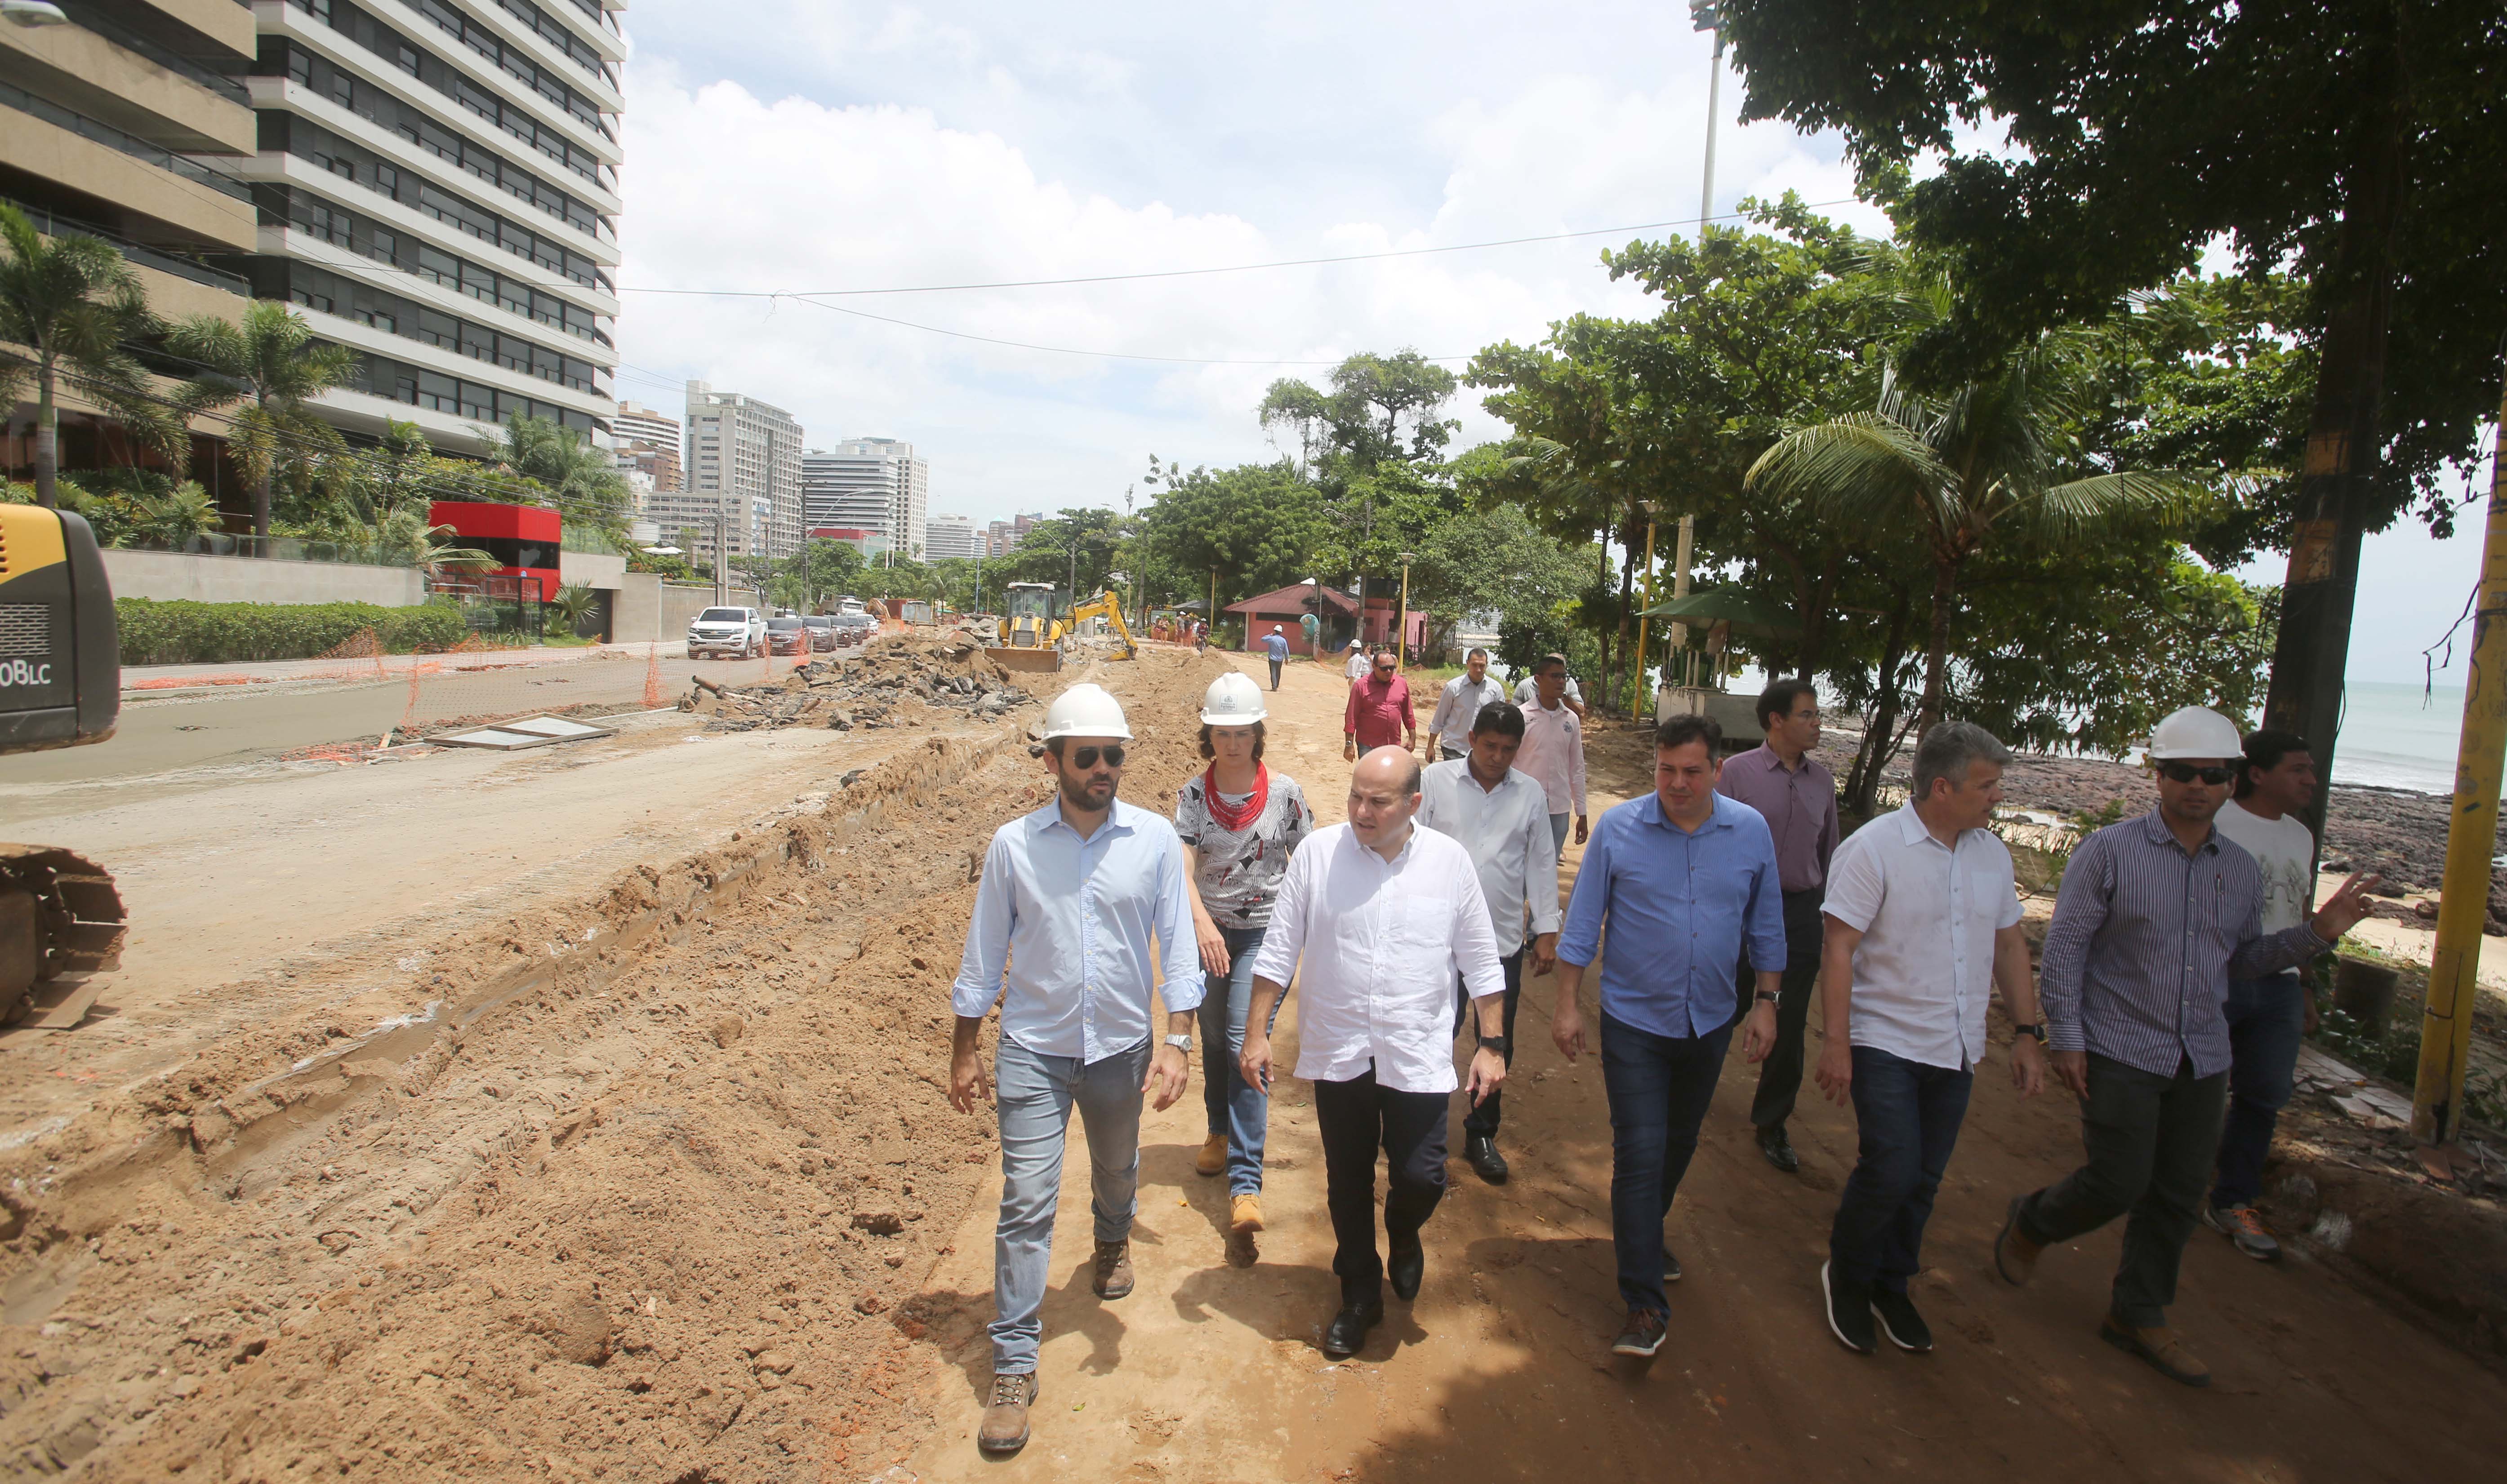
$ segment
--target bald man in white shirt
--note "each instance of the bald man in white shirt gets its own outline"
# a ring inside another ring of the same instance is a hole
[[[1343,1301],[1322,1346],[1334,1358],[1356,1354],[1384,1315],[1380,1286],[1389,1269],[1375,1243],[1374,1167],[1380,1148],[1391,1166],[1383,1215],[1394,1293],[1405,1301],[1416,1297],[1425,1271],[1421,1228],[1444,1194],[1449,1097],[1457,1085],[1452,1053],[1452,987],[1459,973],[1477,1016],[1480,1037],[1465,1085],[1474,1104],[1505,1081],[1508,1047],[1501,1030],[1504,978],[1492,923],[1472,854],[1459,842],[1413,822],[1421,804],[1419,762],[1406,748],[1392,744],[1370,751],[1353,770],[1347,822],[1317,831],[1291,858],[1253,968],[1254,991],[1240,1065],[1247,1081],[1267,1089],[1272,1076],[1269,1013],[1293,978],[1301,995],[1299,1076],[1313,1082]]]

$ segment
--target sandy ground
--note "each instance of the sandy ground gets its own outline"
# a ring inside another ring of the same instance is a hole
[[[2198,1237],[2176,1318],[2220,1374],[2207,1394],[2176,1389],[2093,1338],[2116,1233],[2051,1254],[2030,1290],[1996,1286],[1983,1255],[2006,1196],[2063,1173],[2078,1150],[2076,1115],[2050,1099],[2022,1104],[1988,1067],[1934,1223],[1919,1293],[1943,1337],[1937,1355],[1851,1357],[1821,1326],[1816,1263],[1853,1143],[1849,1115],[1813,1103],[1794,1124],[1806,1169],[1787,1178],[1758,1160],[1742,1120],[1753,1073],[1734,1063],[1669,1230],[1685,1263],[1668,1348],[1651,1366],[1613,1360],[1607,1123],[1596,1068],[1564,1067],[1546,1042],[1546,982],[1531,986],[1505,1138],[1517,1176],[1489,1188],[1464,1169],[1430,1229],[1428,1285],[1351,1363],[1327,1365],[1315,1346],[1335,1293],[1308,1091],[1290,1079],[1275,1103],[1260,1261],[1225,1265],[1220,1183],[1193,1176],[1200,1090],[1145,1123],[1136,1293],[1110,1306],[1088,1295],[1085,1158],[1067,1165],[1035,1444],[1006,1464],[976,1455],[999,1161],[990,1122],[945,1106],[947,995],[984,838],[1047,794],[1019,734],[1034,712],[962,736],[763,732],[685,742],[693,718],[654,717],[584,751],[235,773],[119,805],[109,793],[43,826],[127,873],[140,925],[116,1016],[72,1035],[0,1045],[0,1476],[166,1479],[889,1480],[976,1478],[1504,1480],[1570,1468],[1795,1480],[1915,1474],[2275,1481],[2487,1477],[2507,1435],[2507,1387],[2401,1306],[2305,1251],[2266,1269]],[[1192,769],[1190,702],[1218,664],[1156,648],[1103,670],[1141,733],[1126,796],[1161,808]],[[1338,675],[1299,665],[1280,697],[1272,759],[1339,817]],[[1597,795],[1642,787],[1624,743],[1596,760]]]

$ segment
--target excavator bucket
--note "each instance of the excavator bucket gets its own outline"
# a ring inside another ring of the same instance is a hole
[[[1046,673],[1058,672],[1063,666],[1060,648],[1052,646],[1033,647],[991,646],[984,650],[988,657],[1005,670],[1030,672]]]

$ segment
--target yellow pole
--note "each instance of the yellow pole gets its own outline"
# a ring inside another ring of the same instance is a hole
[[[2502,762],[2507,762],[2507,455],[2494,462],[2479,590],[2436,937],[2427,987],[2415,1098],[2413,1132],[2423,1142],[2450,1145],[2459,1135],[2474,1015],[2479,994],[2476,980],[2490,885],[2500,800]]]
[[[1644,662],[1648,654],[1648,638],[1649,621],[1643,610],[1654,606],[1654,570],[1653,565],[1656,527],[1653,513],[1650,509],[1644,560],[1644,602],[1641,610],[1633,670],[1636,683],[1638,703],[1649,701],[1643,690]],[[1632,706],[1630,714],[1642,721],[1653,713],[1653,707],[1649,706],[1642,713]]]
[[[1402,581],[1400,593],[1397,633],[1395,636],[1398,668],[1406,668],[1408,659],[1406,651],[1407,627],[1406,623],[1407,603],[1407,591],[1410,571],[1409,562],[1405,561],[1402,566]]]

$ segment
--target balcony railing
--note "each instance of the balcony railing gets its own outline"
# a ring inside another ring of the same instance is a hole
[[[153,164],[240,201],[249,201],[249,193],[242,184],[195,162],[5,83],[0,83],[0,106],[13,108]]]
[[[244,277],[206,267],[199,262],[141,244],[97,226],[68,218],[25,202],[0,198],[22,212],[40,234],[55,236],[68,235],[94,237],[114,245],[127,261],[246,298],[251,296],[249,281]]]

